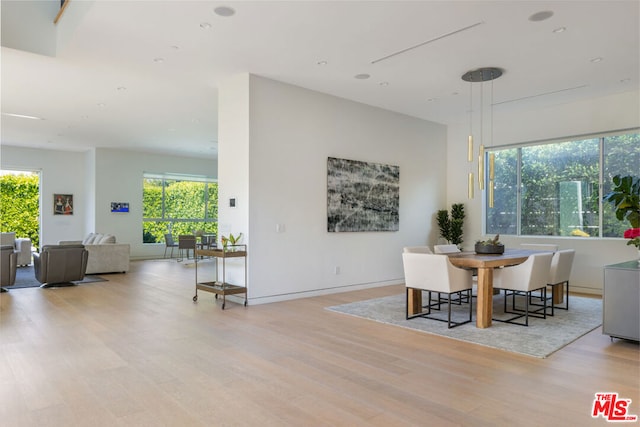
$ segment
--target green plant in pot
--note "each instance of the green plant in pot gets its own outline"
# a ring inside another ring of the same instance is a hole
[[[499,240],[500,235],[498,233],[493,239],[481,240],[476,241],[475,246],[475,252],[479,254],[500,254],[504,253],[504,246]]]
[[[614,185],[612,191],[603,196],[603,201],[610,203],[614,210],[616,217],[619,221],[629,221],[631,228],[624,232],[624,237],[630,239],[626,245],[634,245],[640,252],[640,178],[633,176],[625,176],[615,175],[612,180]]]
[[[242,237],[242,233],[240,233],[236,236],[235,236],[231,233],[230,232],[229,237],[224,236],[221,236],[221,242],[225,251],[231,245],[231,249],[237,244],[239,243]]]
[[[463,227],[465,215],[464,208],[464,204],[452,204],[451,209],[451,215],[449,215],[449,211],[445,209],[437,211],[436,219],[440,232],[440,237],[444,238],[449,244],[455,244],[460,248],[463,241]]]

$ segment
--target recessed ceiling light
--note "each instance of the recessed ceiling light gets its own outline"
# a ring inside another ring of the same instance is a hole
[[[595,57],[590,60],[590,62],[594,63],[598,63],[604,60],[603,59],[602,57]]]
[[[459,95],[459,92],[455,91],[457,92],[452,92],[452,95],[455,96]]]
[[[622,79],[621,78],[620,83],[625,84],[630,83],[631,81],[631,79],[629,78],[624,78],[626,79]]]
[[[34,116],[26,115],[11,113],[4,113],[3,111],[2,115],[11,117],[28,119],[35,120],[45,120],[42,118]]]
[[[358,74],[353,77],[356,79],[362,79],[360,80],[369,79],[371,76],[368,74],[364,73],[362,74]]]
[[[381,82],[378,84],[381,86],[388,86],[389,84],[389,82],[385,81]]]
[[[553,30],[553,33],[561,33],[565,31],[566,31],[566,27],[558,27]]]
[[[323,60],[324,61],[319,61],[318,60],[317,65],[322,66],[324,66],[328,64],[328,62]]]
[[[200,28],[207,30],[211,28],[213,26],[210,23],[204,22],[200,24]]]
[[[225,17],[229,17],[234,15],[236,11],[232,8],[227,6],[219,6],[214,9],[214,13],[215,13],[220,16]]]
[[[160,63],[164,62],[164,58],[160,57],[157,57],[152,60],[156,63]]]
[[[179,50],[180,48],[180,47],[176,45],[173,45],[169,47],[174,50]]]
[[[552,17],[554,12],[550,11],[540,11],[530,16],[528,19],[533,22],[538,22],[546,20]]]
[[[430,98],[426,100],[429,102],[433,102],[437,100],[437,98]]]
[[[120,91],[126,91],[127,89],[127,88],[123,86],[121,86],[117,87],[117,90]]]
[[[98,103],[97,106],[101,108],[105,107],[107,105],[104,103]]]

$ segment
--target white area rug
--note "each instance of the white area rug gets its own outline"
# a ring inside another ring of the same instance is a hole
[[[445,322],[422,318],[405,319],[406,303],[404,294],[350,303],[326,308],[329,310],[383,323],[389,324],[508,351],[540,358],[546,357],[598,327],[602,324],[602,302],[599,298],[570,297],[569,310],[555,310],[555,316],[544,319],[529,317],[529,327],[493,321],[492,327],[484,329],[475,328],[476,307],[474,298],[473,322],[449,329]],[[502,296],[494,296],[494,318],[501,318],[506,315],[502,312],[503,300]],[[453,307],[453,319],[458,320],[463,316],[468,317],[469,308],[467,304]],[[446,319],[446,305],[443,305],[442,313]],[[426,294],[422,303],[426,303]]]

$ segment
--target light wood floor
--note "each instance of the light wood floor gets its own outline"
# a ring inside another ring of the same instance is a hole
[[[248,307],[228,302],[223,312],[211,293],[200,292],[198,304],[193,304],[194,270],[174,261],[135,261],[129,274],[104,275],[108,282],[53,289],[17,289],[0,295],[0,425],[5,426],[348,426],[569,426],[606,425],[605,420],[590,417],[595,392],[617,392],[623,398],[632,399],[631,413],[640,415],[639,347],[632,342],[612,341],[597,329],[544,360],[522,356],[326,311],[327,306],[403,292],[403,286],[393,286]]]

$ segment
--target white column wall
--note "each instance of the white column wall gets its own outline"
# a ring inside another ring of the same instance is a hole
[[[249,114],[244,116],[250,125],[248,130],[240,123],[233,124],[238,134],[236,142],[229,137],[226,109],[246,114],[246,107],[226,104],[248,101],[244,76],[220,88],[220,193],[228,195],[226,172],[242,181],[235,172],[226,168],[232,161],[241,171],[248,162],[249,229],[246,240],[249,244],[249,298],[252,303],[266,302],[369,286],[403,282],[401,251],[404,245],[435,243],[436,236],[434,216],[436,211],[444,207],[445,189],[446,128],[440,125],[255,76],[249,76]],[[396,232],[327,233],[326,189],[327,157],[338,157],[400,166],[400,230]],[[233,215],[244,215],[245,201],[238,199],[239,207],[234,210],[220,204],[220,217],[226,223],[234,224]],[[248,161],[244,156],[244,150],[235,158],[225,157],[228,152],[238,153],[239,148],[224,148],[226,144],[244,145],[247,131],[249,135]],[[234,182],[234,194],[245,194]],[[239,91],[238,98],[231,94]]]

